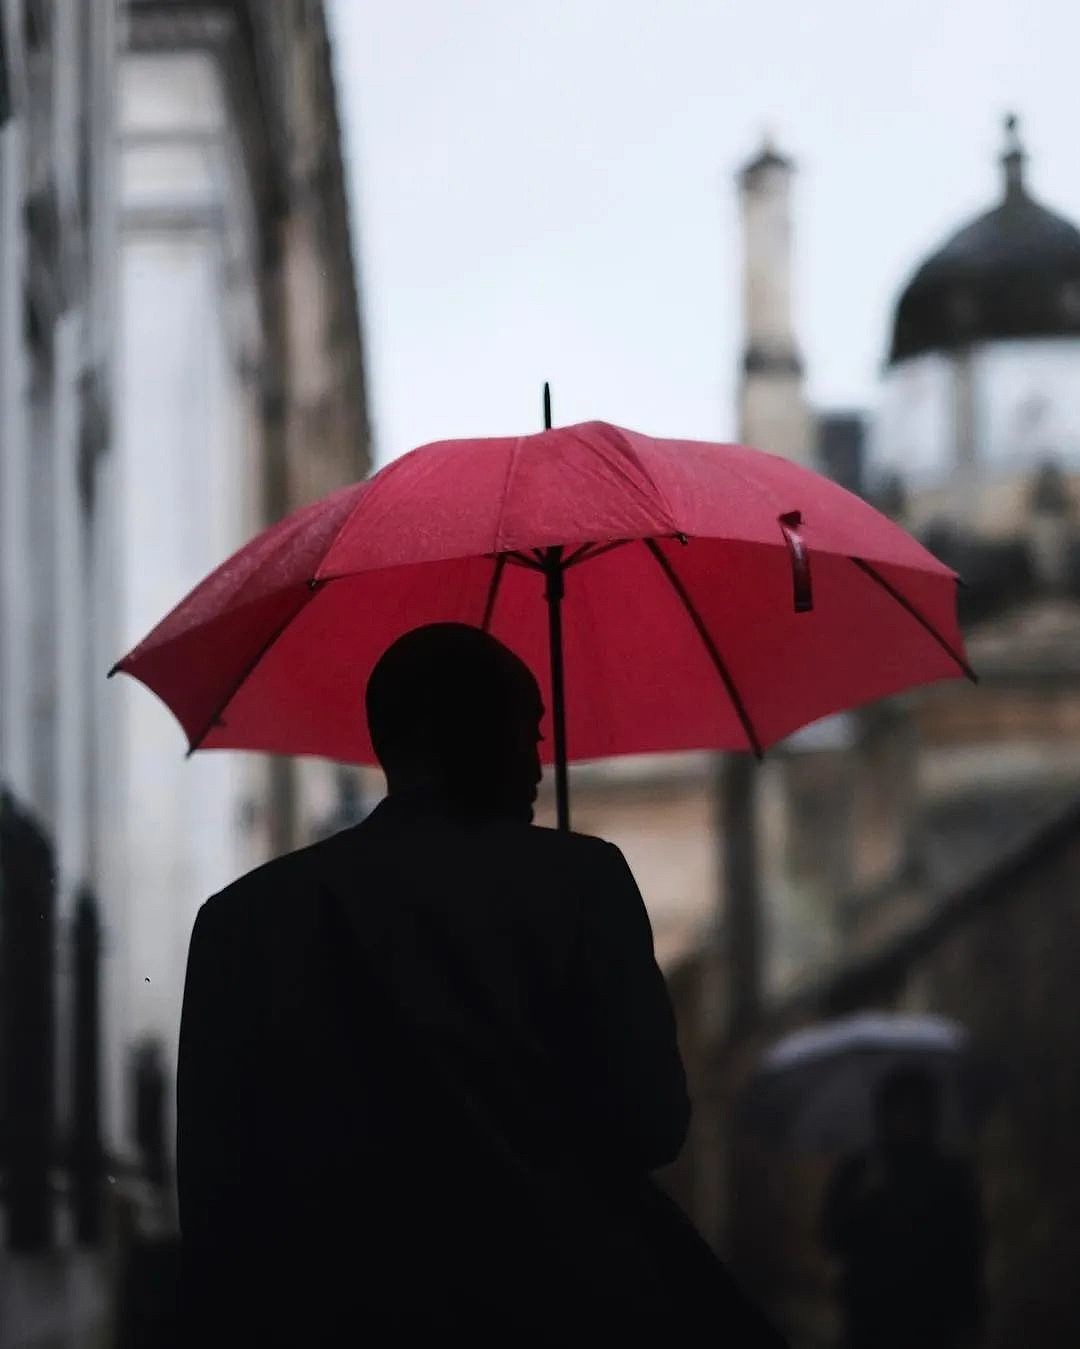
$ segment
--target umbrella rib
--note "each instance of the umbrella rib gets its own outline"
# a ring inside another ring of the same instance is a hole
[[[234,682],[226,697],[218,704],[202,730],[191,742],[186,757],[190,758],[200,747],[213,728],[218,724],[223,713],[237,693],[292,622],[300,614],[310,601],[324,586],[327,582],[314,580],[307,582],[307,593],[300,604],[271,633]]]
[[[852,556],[850,561],[881,588],[923,628],[957,665],[966,677],[973,683],[978,683],[978,676],[967,661],[957,652],[925,616],[873,566],[861,558]]]
[[[507,554],[499,554],[496,558],[489,587],[481,626],[483,631],[489,631],[495,605],[500,585],[507,561]]]
[[[743,700],[728,668],[683,583],[670,562],[653,539],[647,538],[642,541],[655,559],[683,605],[705,647],[724,685],[731,702],[735,709],[753,752],[759,760],[763,757],[762,747]]]
[[[517,551],[485,554],[489,558],[503,558],[506,562],[535,571],[544,570],[539,562]]]
[[[591,542],[587,542],[582,544],[564,559],[563,566],[567,568],[582,560],[590,556],[589,550],[594,548],[595,544]]]
[[[564,562],[564,569],[582,562],[587,562],[618,548],[622,547],[632,541],[628,539],[618,539],[602,545],[591,543],[583,545]]]

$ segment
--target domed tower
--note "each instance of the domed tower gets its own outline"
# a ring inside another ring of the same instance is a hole
[[[1053,513],[1059,535],[1080,484],[1080,230],[1036,200],[1028,188],[1016,117],[1007,118],[1000,203],[958,231],[914,273],[897,303],[881,404],[872,440],[871,485],[881,501],[892,501],[908,525],[923,534],[943,532],[983,549],[1011,548],[1026,556],[1041,525],[1042,486],[1051,478],[1058,484]],[[1061,549],[1035,547],[1033,567],[1063,565]]]
[[[919,691],[905,702],[917,747],[909,851],[928,903],[987,872],[1080,794],[1076,728],[1080,726],[1080,573],[1077,522],[1080,497],[1080,230],[1039,202],[1029,189],[1016,118],[1007,118],[1001,196],[996,206],[956,232],[911,276],[896,305],[882,399],[872,434],[868,490],[875,500],[920,535],[968,583],[958,596],[967,631],[969,657],[981,680],[977,690],[955,681]]]

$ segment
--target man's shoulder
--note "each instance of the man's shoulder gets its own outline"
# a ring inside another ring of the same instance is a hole
[[[528,835],[533,846],[539,849],[564,852],[570,855],[595,857],[612,855],[618,852],[615,845],[597,836],[573,831],[565,831],[552,827],[533,824],[526,827],[523,832]]]
[[[537,825],[508,824],[498,826],[499,836],[505,846],[520,853],[523,859],[534,861],[538,865],[575,868],[609,868],[623,856],[615,845],[594,835],[560,830],[552,827]]]
[[[325,867],[331,865],[345,838],[343,832],[268,860],[239,877],[206,900],[201,911],[209,921],[226,921],[246,915],[252,908],[309,896],[312,879]]]
[[[238,923],[257,910],[264,920],[271,910],[287,910],[310,901],[313,884],[321,873],[330,874],[343,865],[364,865],[367,836],[366,826],[362,824],[260,864],[208,898],[202,907],[203,921],[211,925]],[[510,822],[494,824],[486,839],[495,862],[500,854],[512,854],[519,865],[536,875],[610,871],[623,857],[616,845],[592,835]]]

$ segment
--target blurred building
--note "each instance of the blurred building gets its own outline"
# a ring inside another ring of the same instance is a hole
[[[1080,306],[1080,231],[1031,196],[1015,117],[1007,119],[1000,203],[958,232],[914,272],[897,303],[879,412],[872,431],[867,490],[962,575],[961,604],[980,687],[942,686],[911,702],[911,720],[919,742],[919,790],[908,832],[922,886],[932,893],[962,881],[997,850],[1015,843],[1080,791],[1080,768],[1075,762],[1080,591]]]
[[[765,985],[773,996],[822,967],[869,948],[936,906],[940,897],[1019,844],[1080,792],[1075,756],[1080,534],[1077,527],[1080,318],[1073,302],[1080,269],[1080,230],[1033,199],[1016,120],[1007,122],[1000,202],[918,266],[898,298],[879,403],[874,415],[827,411],[817,416],[815,466],[899,519],[962,574],[960,602],[980,687],[951,683],[811,727],[777,749],[758,776],[760,867],[766,930]],[[790,289],[788,262],[772,259],[786,294]],[[755,426],[746,425],[747,439],[769,445]]]
[[[110,466],[108,535],[114,581],[108,614],[117,655],[132,646],[207,572],[267,522],[367,471],[370,464],[361,340],[329,46],[321,4],[190,4],[167,0],[137,0],[128,6],[126,43],[117,74],[120,183],[116,448]],[[104,866],[114,941],[110,1016],[130,1037],[161,1039],[167,1081],[173,1066],[188,938],[197,905],[253,864],[310,838],[340,801],[341,777],[330,765],[208,753],[185,760],[186,742],[178,727],[143,688],[122,679],[113,687],[103,787],[115,828]],[[111,1065],[109,1105],[119,1110],[125,1064]]]
[[[101,1042],[98,1030],[99,849],[95,812],[97,730],[107,654],[92,619],[103,597],[100,554],[104,466],[111,440],[116,184],[111,92],[116,78],[117,14],[109,0],[87,0],[81,5],[5,0],[0,7],[0,1122],[4,1238],[0,1256],[0,1345],[81,1343],[104,1312],[101,1253],[103,1176],[98,1095]]]
[[[1008,122],[1001,202],[921,265],[898,296],[878,409],[807,412],[790,312],[790,164],[770,146],[742,173],[747,349],[740,409],[745,439],[802,458],[900,520],[963,575],[960,604],[979,687],[953,681],[817,724],[770,751],[734,815],[716,790],[715,760],[707,754],[632,759],[572,769],[574,826],[610,838],[626,851],[650,906],[660,955],[675,997],[696,1100],[695,1133],[668,1181],[787,1321],[800,1345],[829,1343],[830,1272],[814,1248],[821,1175],[772,1157],[762,1169],[729,1130],[738,1089],[771,1036],[812,1020],[859,1009],[938,1010],[961,1019],[1018,1084],[983,1145],[991,1224],[992,1344],[1013,1344],[1025,1307],[1045,1306],[1046,1344],[1073,1343],[1049,1332],[1065,1300],[1064,1251],[1075,1254],[1075,1189],[1052,1174],[1071,1175],[1070,1140],[1052,1121],[1073,1116],[1080,1093],[1072,1014],[1063,1012],[1076,940],[1076,803],[1080,798],[1080,538],[1077,527],[1080,324],[1072,298],[1080,270],[1080,231],[1033,200],[1015,121]],[[757,977],[756,1021],[733,1016],[740,992]]]
[[[855,1010],[938,1011],[957,1017],[1006,1071],[1009,1088],[979,1147],[991,1236],[987,1344],[1004,1347],[1024,1333],[1047,1345],[1073,1344],[1080,1327],[1067,1273],[1079,1254],[1071,1121],[1080,1099],[1070,964],[1077,939],[1077,804],[1080,800],[1080,575],[1077,528],[1080,319],[1074,300],[1080,273],[1080,230],[1038,203],[1029,192],[1015,119],[1008,119],[1000,204],[962,229],[916,271],[897,301],[880,406],[855,486],[908,526],[964,577],[960,603],[979,687],[950,682],[857,714],[848,743],[815,749],[803,772],[788,753],[788,786],[805,777],[774,840],[806,834],[804,878],[832,901],[830,951],[772,997],[756,1029],[736,1043],[704,1053],[702,1075],[716,1091],[708,1107],[718,1135],[727,1130],[735,1092],[763,1046],[783,1029]],[[824,1174],[809,1160],[758,1156],[744,1139],[726,1217],[728,1238],[745,1273],[784,1316],[797,1344],[828,1343],[831,1273],[816,1248],[815,1220]],[[824,467],[840,476],[836,445],[823,426]]]
[[[175,1049],[188,938],[198,903],[246,868],[357,813],[356,776],[336,767],[231,755],[184,756],[186,745],[167,712],[135,684],[103,679],[110,665],[222,558],[264,524],[370,468],[361,331],[329,41],[321,3],[163,0],[0,0],[0,930],[0,1136],[7,1254],[1,1274],[0,1344],[88,1344],[91,1324],[116,1303],[116,1194],[127,1195],[128,1223],[169,1225]],[[141,1342],[165,1344],[161,1326]]]
[[[744,166],[737,177],[742,227],[743,349],[739,399],[739,434],[745,443],[769,447],[773,452],[809,465],[814,461],[813,418],[803,389],[804,367],[795,332],[793,301],[793,240],[792,185],[795,165],[767,139],[760,152]]]
[[[859,495],[866,495],[865,477],[868,419],[864,413],[850,410],[821,412],[817,420],[817,440],[814,466],[843,487]]]
[[[961,228],[920,265],[904,289],[897,306],[880,409],[874,427],[872,462],[874,486],[899,493],[907,521],[922,532],[943,528],[961,536],[1031,548],[1032,515],[1067,505],[1068,483],[1080,474],[1080,229],[1057,215],[1032,195],[1016,119],[1008,119],[1000,198],[993,208]],[[1036,544],[1032,563],[1054,566]]]

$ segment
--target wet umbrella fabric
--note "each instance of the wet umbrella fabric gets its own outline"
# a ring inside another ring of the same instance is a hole
[[[190,750],[233,747],[370,764],[375,761],[362,710],[364,685],[377,657],[401,633],[425,623],[453,620],[485,627],[520,655],[539,677],[551,718],[544,751],[555,764],[632,753],[705,749],[760,751],[825,715],[931,681],[969,673],[957,622],[955,575],[898,526],[834,483],[786,460],[740,446],[657,439],[596,421],[522,437],[440,442],[408,453],[366,481],[346,487],[265,530],[207,577],[116,667],[143,682],[168,704],[188,736]]]

